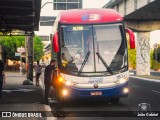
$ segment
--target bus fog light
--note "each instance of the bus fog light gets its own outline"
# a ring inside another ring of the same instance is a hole
[[[63,96],[67,96],[68,95],[68,91],[65,89],[63,89],[62,92]]]
[[[128,88],[124,88],[123,91],[125,93],[129,93],[129,89]]]

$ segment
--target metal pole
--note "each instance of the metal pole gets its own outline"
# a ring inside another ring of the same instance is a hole
[[[28,39],[26,35],[25,40],[25,51],[26,63],[26,78],[28,79],[29,78],[28,75]]]
[[[20,78],[22,74],[22,53],[20,53]]]
[[[28,36],[27,39],[27,44],[28,42],[27,47],[27,48],[28,56],[27,54],[28,60],[28,64],[27,62],[28,66],[27,79],[31,80],[32,82],[33,80],[33,34],[32,36]]]

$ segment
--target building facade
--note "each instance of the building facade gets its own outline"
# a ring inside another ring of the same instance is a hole
[[[40,37],[41,37],[42,41],[43,42],[45,46],[44,49],[44,53],[45,53],[41,61],[42,62],[44,62],[48,64],[51,58],[50,52],[51,53],[50,49],[51,37],[50,37],[51,35],[52,27],[56,18],[56,17],[60,11],[70,9],[81,9],[82,7],[82,0],[42,0],[41,12],[40,19],[39,27],[39,31],[35,31],[35,34]]]

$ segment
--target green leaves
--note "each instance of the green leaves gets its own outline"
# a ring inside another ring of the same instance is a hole
[[[6,55],[7,59],[15,60],[19,60],[19,58],[15,56],[15,52],[17,52],[17,48],[21,46],[24,46],[24,38],[25,40],[24,36],[10,36],[12,37],[8,36],[2,36],[4,37],[0,37],[0,44],[4,46],[4,48]]]
[[[0,44],[4,46],[4,48],[6,55],[7,59],[15,60],[19,60],[20,58],[15,56],[16,51],[17,53],[17,48],[21,47],[21,46],[25,47],[25,36],[1,36],[0,39]],[[42,57],[44,53],[43,52],[43,44],[41,40],[37,35],[36,37],[35,35],[33,44],[34,48],[34,61],[36,61],[40,59],[42,58],[40,57]]]
[[[40,60],[44,54],[43,49],[44,46],[41,40],[38,36],[35,36],[34,39],[34,61]]]
[[[136,49],[130,49],[128,44],[128,55],[129,67],[133,69],[137,68],[136,67]]]

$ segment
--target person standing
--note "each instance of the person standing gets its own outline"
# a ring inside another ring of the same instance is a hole
[[[56,71],[56,60],[51,60],[49,65],[47,66],[46,67],[44,73],[44,78],[45,92],[45,104],[49,104],[48,101],[49,94],[50,88],[52,84],[52,74],[54,71],[55,69]]]
[[[5,83],[5,77],[4,79],[5,75],[4,70],[4,66],[2,62],[2,60],[0,60],[0,104],[2,101],[2,91],[3,83]]]
[[[41,70],[42,68],[40,64],[39,65],[39,61],[37,61],[37,65],[35,67],[36,80],[36,86],[39,86],[39,79],[41,74]]]

